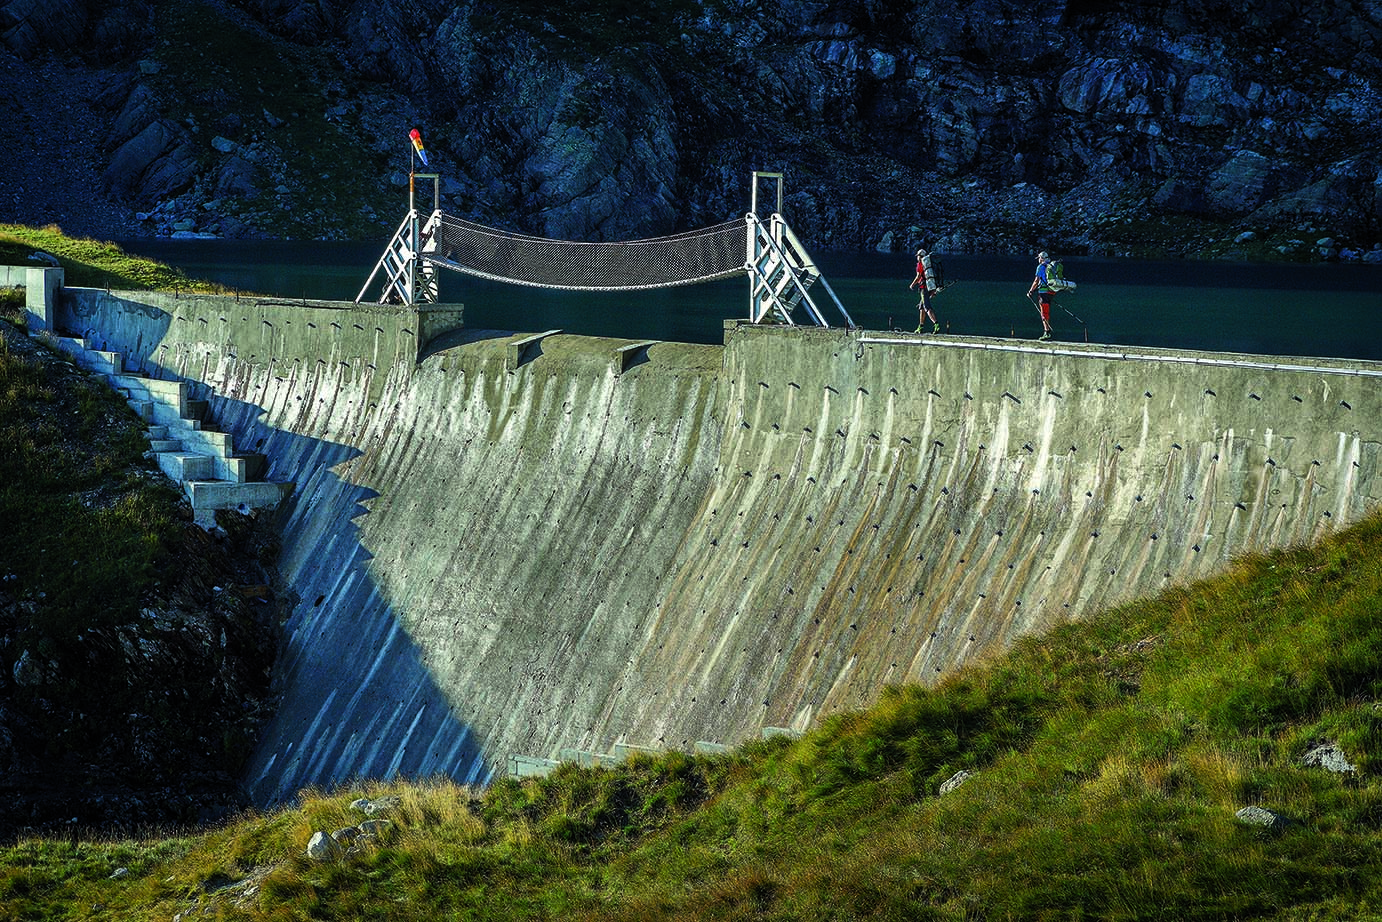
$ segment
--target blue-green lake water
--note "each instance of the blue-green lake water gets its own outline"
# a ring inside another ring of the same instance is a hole
[[[1138,345],[1269,354],[1382,360],[1382,266],[1353,264],[1281,265],[1066,257],[1065,272],[1079,287],[1059,297],[1052,317],[1057,339],[1116,345]],[[440,283],[441,300],[464,304],[467,325],[477,328],[533,332],[557,329],[589,335],[704,343],[721,343],[724,320],[748,317],[747,280],[628,293],[566,292],[505,285],[443,271]],[[290,298],[355,300],[382,251],[383,244],[152,239],[122,242],[126,251],[177,266],[193,277],[215,281],[239,290]],[[945,333],[1030,338],[1041,333],[1036,308],[1026,296],[1035,262],[1017,257],[938,256],[948,286],[933,302]],[[816,254],[827,281],[857,326],[872,330],[913,330],[917,323],[916,294],[907,289],[915,268],[910,254]],[[811,293],[833,326],[844,322],[819,285]],[[366,300],[379,296],[372,287]]]

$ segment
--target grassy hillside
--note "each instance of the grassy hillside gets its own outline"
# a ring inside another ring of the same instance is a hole
[[[1382,787],[1377,776],[1382,739],[1382,516],[1321,543],[1244,560],[1220,577],[1021,642],[1010,654],[933,688],[897,688],[867,712],[837,717],[801,740],[755,743],[727,756],[638,758],[615,769],[564,768],[549,778],[471,791],[441,781],[308,793],[291,810],[244,817],[222,829],[174,837],[102,842],[25,841],[0,850],[0,912],[6,918],[164,920],[200,906],[219,919],[1025,919],[1029,918],[1354,919],[1382,916]],[[399,803],[383,813],[393,825],[356,855],[320,864],[303,853],[313,830],[335,831],[366,819],[351,801],[392,795]],[[1307,750],[1335,742],[1357,770],[1342,775],[1301,763]],[[1286,818],[1278,829],[1246,825],[1234,813],[1255,804]],[[941,796],[940,785],[961,769],[973,773],[963,785]]]
[[[176,917],[266,920],[730,920],[1222,919],[1347,920],[1382,917],[1382,513],[1317,545],[1243,559],[1221,576],[1022,641],[1008,654],[954,676],[937,688],[893,688],[869,711],[835,717],[801,740],[766,740],[715,758],[674,753],[604,769],[565,767],[545,779],[470,790],[439,780],[307,792],[288,810],[243,816],[222,827],[99,841],[33,838],[0,845],[0,919],[165,921]],[[313,833],[357,827],[368,817],[352,803],[362,796],[386,807],[374,816],[389,821],[353,854],[319,863],[304,854]],[[1342,774],[1302,762],[1320,744],[1333,744],[1354,766]],[[1235,813],[1251,805],[1274,811],[1283,821],[1271,828],[1241,823]],[[31,387],[19,365],[3,387]],[[963,770],[969,779],[942,795],[942,786]]]
[[[36,250],[55,256],[65,271],[65,284],[83,287],[104,287],[135,290],[158,290],[219,293],[226,289],[214,283],[190,279],[180,270],[164,264],[127,254],[116,244],[64,235],[57,227],[40,228],[0,223],[0,264],[28,266],[41,266],[29,258]]]

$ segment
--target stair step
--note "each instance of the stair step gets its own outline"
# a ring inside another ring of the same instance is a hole
[[[175,407],[155,401],[154,405],[153,422],[167,426],[170,431],[179,430],[195,431],[201,428],[201,420],[184,415]]]
[[[55,343],[59,349],[71,355],[86,352],[86,347],[85,340],[79,337],[59,336],[55,338]]]
[[[129,374],[107,375],[107,379],[113,387],[128,394],[132,398],[153,400],[175,408],[179,416],[188,416],[189,389],[184,382],[155,379]]]
[[[80,367],[103,375],[112,388],[124,394],[128,405],[145,421],[150,448],[161,470],[169,478],[180,482],[192,505],[196,523],[206,528],[216,527],[215,512],[222,509],[249,510],[276,506],[292,493],[295,484],[267,482],[268,458],[259,452],[234,452],[233,435],[220,431],[214,421],[205,419],[211,401],[194,397],[193,393],[206,393],[185,382],[151,378],[122,371],[123,357],[120,353],[88,349],[83,338],[59,337],[56,344]]]
[[[202,428],[180,430],[175,427],[170,427],[170,436],[180,438],[185,449],[225,457],[234,453],[233,438],[230,434]]]
[[[141,421],[148,423],[153,422],[155,403],[150,400],[133,397],[127,397],[126,404],[134,411]]]
[[[156,458],[161,470],[170,478],[181,482],[214,478],[216,460],[210,455],[181,451],[156,453]]]
[[[239,483],[211,480],[188,480],[183,483],[183,487],[191,502],[196,523],[205,528],[215,527],[215,510],[232,509],[242,511],[275,507],[293,492],[294,484],[265,482]]]
[[[268,467],[268,459],[263,453],[244,453],[234,455],[225,459],[228,475],[225,479],[240,483],[246,483],[264,480]]]

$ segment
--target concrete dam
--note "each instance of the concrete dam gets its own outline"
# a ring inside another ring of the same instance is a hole
[[[461,306],[401,307],[72,289],[59,291],[56,326],[123,355],[127,366],[201,387],[219,426],[269,458],[269,479],[296,485],[281,507],[282,575],[296,598],[279,664],[282,702],[247,770],[245,785],[262,805],[359,776],[440,774],[483,783],[518,763],[638,747],[681,749],[743,741],[773,728],[802,731],[823,715],[869,705],[888,683],[933,682],[1022,636],[1217,571],[1239,553],[1311,540],[1362,517],[1381,499],[1382,365],[1374,363],[727,323],[721,347],[466,329]]]

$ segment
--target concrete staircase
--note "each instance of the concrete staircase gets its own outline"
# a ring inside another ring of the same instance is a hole
[[[123,356],[119,353],[89,348],[83,339],[71,337],[55,337],[56,345],[72,356],[76,365],[104,377],[146,424],[152,452],[161,470],[170,478],[180,483],[191,501],[196,523],[204,528],[215,528],[215,511],[231,508],[245,513],[251,509],[275,507],[292,492],[294,484],[264,481],[268,459],[261,453],[235,451],[231,434],[220,431],[207,417],[208,401],[197,397],[193,386],[185,382],[149,378],[123,369]]]

